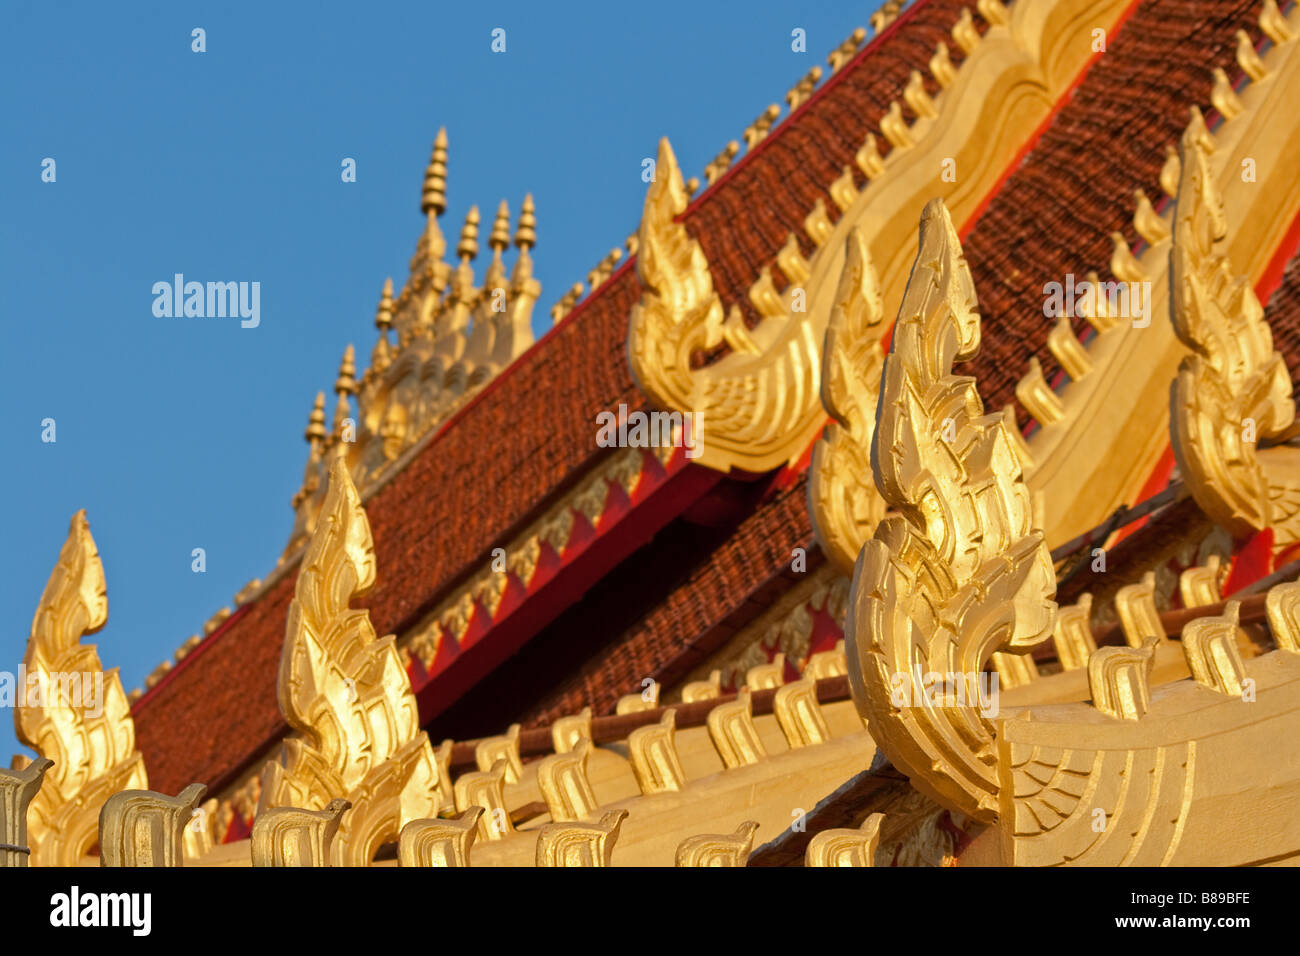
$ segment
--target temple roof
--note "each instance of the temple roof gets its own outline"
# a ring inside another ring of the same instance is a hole
[[[1009,403],[1028,354],[1037,355],[1050,382],[1060,369],[1048,348],[1041,287],[1043,277],[1106,269],[1114,231],[1135,245],[1131,198],[1138,187],[1155,200],[1167,149],[1185,125],[1188,105],[1209,101],[1210,64],[1230,61],[1237,28],[1259,37],[1249,0],[1146,0],[1133,5],[1124,24],[969,227],[964,246],[977,286],[986,334],[980,355],[969,366],[990,409]],[[631,257],[519,359],[418,445],[408,463],[366,500],[380,574],[366,601],[379,634],[406,632],[530,522],[574,488],[609,452],[592,443],[597,412],[646,404],[627,363],[628,316],[642,293]],[[723,306],[737,305],[751,322],[758,316],[747,294],[762,269],[770,266],[778,289],[787,284],[774,260],[790,232],[803,239],[803,220],[873,131],[914,70],[923,70],[967,4],[955,0],[923,0],[909,9],[693,202],[681,220],[705,252]],[[732,524],[642,618],[570,650],[572,669],[541,693],[521,694],[518,717],[539,724],[589,705],[602,714],[644,674],[665,682],[683,675],[771,602],[765,594],[784,578],[791,546],[813,546],[803,473],[796,468],[755,490],[748,515]],[[276,676],[295,570],[291,561],[252,602],[242,607],[135,705],[136,736],[156,789],[172,792],[197,779],[220,788],[288,731],[276,701]],[[1300,270],[1293,259],[1268,310],[1278,344],[1295,372],[1300,356]],[[484,687],[525,688],[555,641],[542,640],[485,680]],[[949,43],[954,63],[963,57],[959,46]],[[925,72],[927,92],[938,88]]]

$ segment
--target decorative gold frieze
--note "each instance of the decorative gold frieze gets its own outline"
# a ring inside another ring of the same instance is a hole
[[[508,728],[506,734],[481,740],[475,748],[475,761],[480,771],[489,772],[499,761],[504,760],[506,769],[505,782],[509,784],[518,783],[523,773],[523,769],[519,746],[520,724],[514,724]]]
[[[750,821],[744,823],[733,834],[723,835],[707,834],[689,838],[682,842],[677,849],[675,863],[676,867],[744,867],[752,850],[753,838],[760,824]]]
[[[479,836],[487,840],[501,840],[515,831],[506,805],[504,791],[508,760],[503,757],[488,771],[464,773],[457,778],[454,785],[455,810],[463,814],[476,807],[482,808],[484,812],[478,819]]]
[[[751,691],[780,687],[784,683],[785,653],[777,653],[771,661],[749,668],[745,677],[745,687]]]
[[[262,811],[254,822],[250,843],[251,858],[253,867],[324,867],[334,865],[339,856],[333,849],[333,844],[340,825],[341,816],[352,807],[351,803],[344,799],[333,799],[322,810],[314,811],[291,807],[277,807]]]
[[[1164,638],[1164,631],[1155,600],[1155,573],[1147,571],[1140,582],[1119,589],[1115,597],[1115,605],[1122,631],[1129,646],[1133,648],[1142,647],[1148,638]]]
[[[675,709],[669,708],[664,713],[659,723],[638,728],[629,734],[627,744],[631,766],[642,794],[649,794],[682,790],[686,784],[686,779],[675,744]]]
[[[688,682],[683,688],[681,696],[684,703],[689,703],[702,700],[717,698],[720,694],[721,670],[711,670],[708,680]]]
[[[1147,243],[1152,245],[1170,237],[1171,230],[1168,224],[1156,211],[1142,189],[1136,189],[1134,193],[1136,205],[1133,221],[1134,228]]]
[[[1258,20],[1259,25],[1263,33],[1275,44],[1283,44],[1293,37],[1293,33],[1286,19],[1281,13],[1275,0],[1264,0]]]
[[[569,752],[552,755],[539,762],[537,770],[537,783],[553,821],[559,823],[577,822],[593,817],[599,806],[587,774],[586,766],[593,747],[590,741],[582,740]]]
[[[1048,348],[1072,380],[1078,381],[1091,371],[1092,363],[1091,359],[1076,335],[1068,317],[1062,316],[1048,336]],[[1041,367],[1038,374],[1041,378]]]
[[[35,614],[23,664],[27,677],[14,713],[17,739],[54,763],[30,804],[27,826],[33,866],[75,866],[96,843],[99,813],[109,796],[125,789],[142,790],[149,786],[142,758],[135,748],[133,720],[116,668],[105,671],[94,644],[81,644],[81,636],[98,631],[106,623],[108,609],[103,568],[83,510],[73,516],[66,539]],[[102,707],[95,706],[97,696],[102,694]]]
[[[479,830],[478,822],[484,811],[482,807],[470,807],[457,818],[452,820],[433,818],[411,821],[403,827],[399,839],[399,859],[401,867],[466,867],[470,865],[470,852]]]
[[[1059,607],[1053,629],[1053,638],[1058,658],[1063,670],[1074,670],[1086,667],[1091,656],[1097,650],[1091,627],[1092,594],[1084,593],[1074,605]]]
[[[1048,425],[1064,420],[1065,412],[1061,399],[1045,380],[1039,359],[1035,356],[1029,359],[1027,370],[1015,387],[1015,396],[1020,403],[1041,425]]]
[[[1150,695],[1148,680],[1154,661],[1154,653],[1159,641],[1148,637],[1139,647],[1104,647],[1091,654],[1088,665],[1089,686],[1094,707],[1111,717],[1124,720],[1138,720],[1150,709]]]
[[[98,836],[100,863],[102,867],[182,867],[184,859],[184,831],[206,790],[204,784],[190,784],[179,796],[171,797],[145,790],[129,790],[116,793],[107,799],[99,813]]]
[[[1201,685],[1230,696],[1241,697],[1245,670],[1237,640],[1240,601],[1232,600],[1227,602],[1221,615],[1199,618],[1188,622],[1183,628],[1181,643],[1192,677]]]
[[[543,826],[538,833],[536,852],[536,867],[607,867],[611,865],[612,854],[623,822],[629,813],[625,810],[618,810],[605,814],[597,823],[554,823]]]
[[[1229,566],[1223,562],[1218,554],[1211,554],[1207,560],[1206,564],[1186,569],[1179,575],[1179,589],[1184,607],[1191,608],[1219,603],[1223,599],[1222,589],[1228,578]]]
[[[859,829],[833,829],[820,832],[809,842],[805,857],[805,867],[872,867],[880,836],[880,827],[885,817],[882,813],[870,814]]]
[[[280,709],[296,734],[285,742],[279,759],[268,764],[263,775],[260,811],[282,806],[322,810],[331,800],[348,799],[358,807],[343,823],[332,848],[338,865],[369,865],[380,844],[395,840],[406,821],[434,815],[438,802],[438,768],[427,737],[419,729],[418,708],[393,637],[377,638],[367,611],[351,608],[351,599],[364,595],[375,584],[375,558],[369,524],[345,463],[337,458],[331,468],[327,494],[295,584],[295,596],[290,606],[277,688]]]
[[[818,700],[815,680],[805,678],[779,688],[774,696],[773,709],[779,725],[791,749],[819,744],[830,740],[831,734]]]
[[[1279,649],[1294,654],[1300,653],[1300,581],[1273,587],[1266,596],[1266,611],[1271,632]]]
[[[707,725],[710,737],[725,766],[729,769],[759,762],[766,757],[766,751],[753,722],[751,694],[749,687],[741,687],[736,700],[715,706],[708,712]]]
[[[53,761],[43,757],[39,757],[24,767],[7,770],[0,768],[0,868],[28,867],[31,851],[28,840],[28,825],[27,818],[29,805],[40,789],[45,774],[53,765]]]
[[[592,741],[591,723],[592,719],[592,710],[589,705],[576,715],[567,715],[556,720],[552,727],[552,739],[555,752],[560,754],[572,751],[582,741]]]

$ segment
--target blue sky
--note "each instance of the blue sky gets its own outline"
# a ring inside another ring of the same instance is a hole
[[[0,421],[6,457],[0,492],[0,670],[16,671],[42,589],[76,510],[86,508],[108,581],[109,622],[95,639],[106,666],[120,666],[126,689],[136,686],[249,580],[270,572],[292,528],[289,500],[300,484],[306,448],[301,436],[315,392],[331,387],[344,345],[355,342],[362,368],[374,342],[373,315],[384,277],[400,286],[422,225],[418,201],[432,140],[443,124],[451,138],[445,232],[452,244],[470,204],[482,210],[480,276],[492,214],[503,197],[516,215],[525,191],[537,201],[538,244],[532,255],[544,291],[535,311],[540,335],[556,299],[638,226],[642,198],[641,163],[668,134],[689,177],[760,113],[870,16],[876,2],[798,4],[768,0],[707,4],[661,0],[650,4],[220,3],[5,3],[0,14],[0,291],[10,408]],[[179,272],[197,280],[261,282],[261,325],[242,330],[237,320],[155,318],[151,286]],[[17,747],[10,713],[0,714],[0,762]],[[357,183],[340,182],[342,158],[357,160]],[[791,52],[793,28],[807,30],[808,53]],[[191,572],[191,550],[206,549],[207,573]],[[194,27],[206,29],[206,53],[190,51]],[[506,53],[491,52],[491,31],[506,29]],[[56,419],[57,442],[40,441],[45,418]],[[44,158],[56,160],[56,182],[41,182]]]

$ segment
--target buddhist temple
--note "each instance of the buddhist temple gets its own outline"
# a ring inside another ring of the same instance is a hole
[[[917,0],[887,3],[789,91],[754,89],[754,123],[719,135],[719,154],[702,170],[681,169],[663,129],[638,228],[568,289],[541,289],[533,260],[545,254],[545,212],[526,194],[444,219],[457,176],[456,128],[430,129],[432,156],[410,158],[411,202],[422,214],[409,267],[373,277],[379,303],[308,402],[302,483],[284,515],[284,551],[204,623],[134,691],[91,635],[107,623],[106,581],[88,514],[78,512],[36,610],[23,667],[51,683],[70,673],[103,673],[104,705],[96,715],[54,696],[14,711],[23,753],[0,776],[0,866],[366,867],[745,866],[967,867],[1297,865],[1300,857],[1300,498],[1300,110],[1300,10],[1274,0]]]

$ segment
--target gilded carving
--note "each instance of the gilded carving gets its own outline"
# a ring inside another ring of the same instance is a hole
[[[687,783],[675,743],[675,709],[669,708],[664,713],[659,723],[638,728],[629,734],[627,744],[631,765],[640,790],[644,794],[681,791]]]
[[[419,729],[418,708],[393,637],[377,638],[367,611],[351,608],[352,599],[363,595],[374,585],[376,569],[369,524],[345,464],[337,459],[331,468],[329,486],[318,523],[300,567],[289,611],[277,689],[281,711],[296,734],[285,742],[279,759],[268,764],[263,775],[260,811],[283,805],[317,811],[333,800],[346,799],[358,808],[342,823],[332,849],[336,865],[368,865],[381,843],[395,840],[406,822],[435,814],[439,798],[437,765],[427,737]]]
[[[880,837],[880,827],[885,815],[881,813],[870,814],[859,829],[833,829],[820,832],[808,843],[805,859],[805,867],[872,867]]]
[[[884,373],[872,459],[881,496],[900,513],[885,517],[857,560],[847,634],[850,682],[855,701],[878,745],[923,793],[974,818],[989,822],[998,808],[992,725],[971,702],[952,707],[920,708],[893,704],[894,676],[936,671],[957,675],[978,674],[995,651],[1025,652],[1049,636],[1054,620],[1055,573],[1040,532],[1033,530],[1033,507],[1003,415],[986,415],[972,379],[953,374],[952,362],[971,359],[979,348],[980,332],[974,286],[950,218],[940,199],[926,205],[921,224],[919,253],[901,307]]]
[[[334,865],[339,855],[332,850],[342,815],[353,806],[346,799],[333,799],[323,809],[314,811],[291,807],[274,807],[261,812],[254,822],[250,844],[252,867],[324,867]]]
[[[117,671],[104,669],[94,645],[80,643],[81,636],[98,631],[107,621],[106,587],[102,565],[83,510],[71,519],[69,533],[40,600],[23,663],[30,686],[34,677],[43,690],[34,706],[15,707],[15,730],[19,740],[54,763],[31,802],[27,821],[32,863],[37,866],[75,866],[96,843],[99,811],[111,794],[127,789],[144,790],[148,784],[142,757],[135,749],[133,721]],[[102,679],[102,712],[96,717],[85,699]],[[75,694],[71,678],[79,680],[81,694]]]
[[[184,859],[184,831],[206,790],[204,784],[189,785],[179,796],[171,797],[149,791],[127,790],[113,794],[104,804],[99,814],[98,835],[100,862],[102,867],[182,867]]]
[[[675,863],[676,867],[744,867],[752,849],[753,839],[759,825],[754,822],[744,822],[733,834],[723,835],[707,834],[689,838],[682,842],[677,849]]]
[[[887,328],[879,286],[864,234],[855,227],[847,239],[845,260],[823,346],[821,400],[832,420],[815,446],[808,484],[809,514],[819,543],[829,559],[844,573],[850,573],[861,547],[885,513],[885,504],[876,491],[871,469],[870,452],[884,354],[880,339]]]
[[[1224,205],[1209,164],[1214,145],[1197,111],[1180,142],[1181,164],[1170,266],[1173,297],[1171,315],[1177,337],[1193,351],[1183,359],[1171,390],[1171,441],[1178,466],[1199,506],[1218,523],[1238,535],[1273,526],[1277,548],[1300,540],[1300,462],[1293,448],[1260,449],[1258,443],[1285,433],[1295,420],[1292,383],[1285,362],[1273,346],[1271,331],[1248,277],[1236,273],[1221,246],[1229,228]]]
[[[536,867],[607,867],[611,865],[612,854],[623,822],[628,813],[625,809],[604,814],[597,823],[554,823],[543,826],[538,833],[536,849]]]
[[[0,868],[27,867],[31,853],[28,838],[28,806],[41,787],[44,775],[53,765],[53,761],[41,756],[24,767],[11,770],[0,769]]]
[[[399,837],[399,859],[401,867],[466,867],[470,865],[470,852],[479,830],[479,819],[485,811],[480,807],[470,807],[454,820],[434,818],[411,821],[404,826]]]

